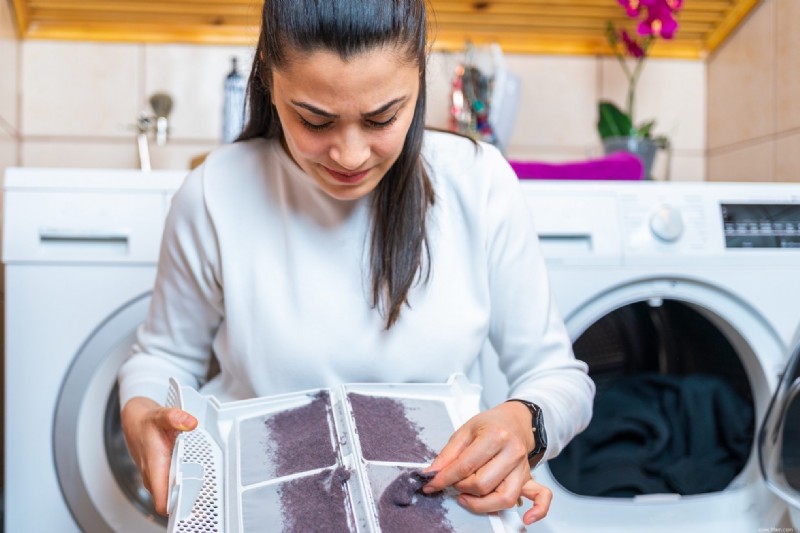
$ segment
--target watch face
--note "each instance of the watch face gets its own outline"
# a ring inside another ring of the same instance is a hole
[[[542,450],[537,453],[533,454],[529,454],[528,458],[528,462],[531,469],[535,468],[541,461],[544,455],[544,450]]]

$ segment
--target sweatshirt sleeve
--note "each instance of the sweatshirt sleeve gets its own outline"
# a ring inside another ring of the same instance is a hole
[[[559,453],[571,439],[586,427],[590,421],[595,387],[587,373],[587,365],[575,358],[569,336],[551,293],[545,262],[527,203],[517,177],[507,162],[493,146],[483,146],[485,170],[491,175],[487,201],[487,246],[491,308],[489,338],[499,357],[499,364],[509,383],[509,398],[525,399],[542,407],[549,445],[544,459],[550,459]]]
[[[220,285],[218,243],[206,207],[203,183],[203,165],[189,175],[182,186],[173,197],[161,244],[156,280],[146,320],[137,331],[136,340],[129,358],[121,367],[118,375],[121,406],[135,396],[149,397],[162,405],[165,401],[170,377],[176,377],[182,384],[198,387],[207,372],[214,337],[223,317],[223,293]]]

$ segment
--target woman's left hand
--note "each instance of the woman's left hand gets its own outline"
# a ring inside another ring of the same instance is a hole
[[[458,499],[461,505],[475,513],[486,513],[508,509],[517,504],[521,495],[533,501],[534,507],[524,515],[523,520],[528,525],[544,517],[548,511],[552,494],[550,490],[532,481],[526,453],[534,447],[530,410],[519,402],[506,402],[492,409],[476,415],[454,433],[445,447],[426,471],[437,471],[437,475],[422,489],[427,493],[438,491],[450,485],[462,493]]]

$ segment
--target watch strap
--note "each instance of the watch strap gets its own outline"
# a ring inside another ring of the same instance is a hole
[[[535,403],[525,400],[514,398],[507,401],[513,401],[521,403],[527,407],[531,414],[532,420],[531,425],[534,441],[534,447],[528,454],[528,461],[531,468],[535,467],[541,460],[547,448],[547,437],[544,424],[542,409]]]

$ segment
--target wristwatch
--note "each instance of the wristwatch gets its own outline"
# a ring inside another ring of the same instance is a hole
[[[547,437],[544,424],[543,414],[541,408],[534,403],[524,400],[515,398],[507,401],[513,401],[521,403],[527,407],[531,413],[532,419],[532,429],[534,440],[534,448],[528,454],[528,461],[531,468],[535,468],[541,460],[547,448]]]

